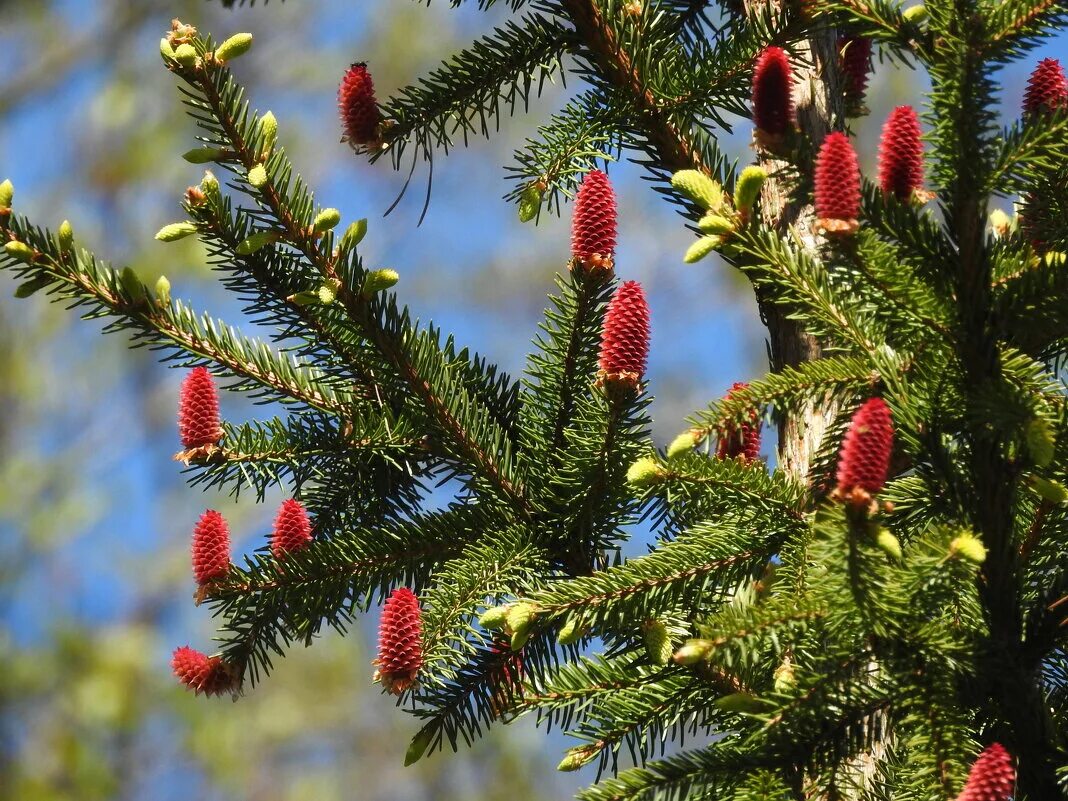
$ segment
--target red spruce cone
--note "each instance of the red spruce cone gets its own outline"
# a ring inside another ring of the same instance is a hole
[[[864,37],[847,35],[839,37],[838,42],[841,69],[843,73],[846,109],[848,116],[856,116],[864,111],[864,98],[869,78],[872,48],[872,41]]]
[[[181,440],[185,449],[194,449],[216,444],[224,437],[220,422],[218,397],[212,376],[205,367],[197,367],[192,370],[183,381],[180,392],[178,423]]]
[[[1029,79],[1023,103],[1024,115],[1034,115],[1068,107],[1068,79],[1059,61],[1048,57],[1039,62]]]
[[[650,312],[640,284],[635,281],[626,281],[617,289],[608,305],[603,322],[599,365],[601,372],[600,380],[602,384],[637,389],[645,371],[649,348],[650,328]]]
[[[394,590],[386,602],[382,612],[379,629],[378,657],[374,664],[378,667],[375,677],[392,694],[400,695],[413,684],[422,665],[421,616],[418,599],[410,589],[402,587]]]
[[[1015,773],[1012,757],[1000,743],[994,743],[983,751],[976,760],[971,769],[964,788],[955,801],[1008,801],[1013,792],[1015,780]]]
[[[227,575],[230,567],[230,540],[228,526],[223,516],[218,511],[206,510],[197,522],[192,539],[192,563],[194,576],[199,586],[203,585]]]
[[[613,190],[607,175],[602,171],[594,169],[585,175],[577,192],[573,211],[571,241],[573,258],[583,267],[592,268],[612,269],[617,236],[617,206]]]
[[[271,542],[271,550],[276,558],[280,558],[289,553],[305,548],[312,541],[311,526],[306,510],[300,502],[294,499],[287,499],[280,507],[275,518]]]
[[[858,506],[868,505],[873,495],[881,490],[887,478],[893,443],[893,430],[890,409],[881,398],[875,397],[865,402],[855,413],[841,447],[838,463],[836,497]]]
[[[381,115],[375,97],[372,79],[365,63],[353,63],[344,76],[339,87],[338,99],[345,140],[354,146],[371,144],[377,140]]]
[[[742,425],[739,432],[731,426],[720,432],[717,450],[717,457],[723,459],[741,457],[746,461],[753,461],[758,458],[761,440],[761,425],[758,416],[754,409],[750,415],[751,422]],[[735,382],[727,393],[728,398],[738,390],[745,389],[749,384],[742,382]]]
[[[826,135],[818,155],[815,170],[815,206],[819,224],[827,234],[837,235],[854,233],[857,229],[861,197],[860,173],[857,157],[849,140],[844,133],[836,131]]]
[[[912,106],[905,105],[894,108],[883,127],[879,153],[879,179],[882,190],[904,202],[910,201],[916,192],[922,189],[923,177],[923,147],[921,139],[922,134],[918,117]]]
[[[752,89],[754,123],[758,131],[758,139],[779,139],[794,125],[794,110],[792,96],[792,71],[786,52],[781,48],[772,46],[765,49],[757,59],[754,70]]]
[[[194,690],[195,694],[218,695],[233,690],[235,679],[228,666],[220,656],[209,657],[203,653],[188,646],[176,648],[173,653],[171,663],[174,674],[183,685]]]

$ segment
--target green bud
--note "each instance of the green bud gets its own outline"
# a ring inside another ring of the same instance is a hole
[[[1056,435],[1052,425],[1045,418],[1036,417],[1027,423],[1025,431],[1025,439],[1027,447],[1032,459],[1038,467],[1048,467],[1054,456],[1056,440]]]
[[[302,291],[291,295],[287,297],[288,301],[298,306],[304,306],[317,305],[321,303],[318,291]]]
[[[164,37],[160,39],[160,52],[162,57],[167,61],[174,60],[176,56],[175,52],[168,38]]]
[[[518,208],[518,215],[520,222],[528,222],[534,219],[537,215],[540,208],[542,197],[542,193],[536,184],[530,184],[524,190],[520,197],[520,202]]]
[[[386,268],[370,271],[366,275],[362,290],[363,295],[370,295],[390,288],[397,284],[399,280],[399,273],[391,269]]]
[[[898,539],[894,534],[884,527],[880,527],[876,533],[876,542],[877,546],[893,559],[899,561],[902,557],[902,551],[900,543]]]
[[[531,631],[529,628],[526,630],[513,632],[510,639],[510,646],[511,650],[517,652],[523,649],[528,641],[530,636]]]
[[[278,122],[273,112],[267,111],[260,120],[260,132],[263,139],[263,145],[264,151],[269,152],[273,149],[277,139],[278,127]]]
[[[659,482],[664,477],[665,472],[654,457],[642,457],[635,461],[627,471],[627,481],[632,485],[638,487],[650,486]]]
[[[155,287],[155,293],[158,304],[165,307],[170,306],[171,300],[171,293],[170,295],[171,284],[165,275],[161,275],[157,280]]]
[[[907,21],[918,25],[926,19],[927,15],[925,5],[921,3],[905,9],[902,13],[903,18]]]
[[[969,532],[964,532],[952,540],[949,547],[949,555],[953,558],[962,558],[975,564],[982,564],[986,558],[986,549],[980,540],[973,534]]]
[[[248,183],[258,190],[268,183],[268,176],[265,168],[263,164],[258,164],[249,170],[247,177]]]
[[[125,292],[131,301],[135,304],[142,304],[147,298],[145,288],[138,275],[132,268],[127,266],[123,268],[120,274],[120,282]]]
[[[701,218],[698,224],[699,229],[706,234],[729,234],[735,230],[735,225],[734,221],[720,215],[710,213]]]
[[[277,241],[281,235],[278,231],[266,230],[264,231],[259,231],[251,235],[238,244],[234,251],[239,255],[244,256],[250,255],[258,251],[264,247]]]
[[[657,620],[653,620],[646,623],[644,629],[644,644],[648,655],[653,664],[660,665],[666,665],[672,658],[673,650],[669,633],[665,624]]]
[[[251,48],[253,41],[253,35],[250,33],[238,33],[225,40],[215,51],[215,59],[224,63],[232,60],[244,54]]]
[[[366,234],[368,226],[367,218],[364,218],[352,223],[346,230],[340,241],[339,246],[340,250],[346,252],[353,250],[363,239]]]
[[[313,222],[313,230],[317,233],[322,233],[332,229],[337,226],[341,218],[340,212],[334,208],[329,208],[321,210]]]
[[[707,658],[712,650],[712,644],[710,641],[701,639],[690,639],[673,654],[673,660],[676,664],[683,665],[692,665]]]
[[[1050,266],[1061,266],[1068,263],[1068,254],[1060,251],[1049,251],[1043,255],[1043,261]]]
[[[536,606],[528,602],[521,602],[510,605],[506,618],[506,629],[515,633],[528,633],[531,626],[535,619],[537,610]]]
[[[220,205],[222,200],[220,182],[209,169],[205,174],[201,182],[200,187],[208,201],[214,206]]]
[[[511,605],[507,604],[487,609],[479,618],[479,625],[483,628],[489,630],[500,630],[505,627],[509,610]]]
[[[723,205],[724,195],[722,187],[710,177],[697,170],[689,169],[677,172],[672,176],[671,183],[674,188],[708,211],[719,212]]]
[[[735,190],[735,206],[740,210],[750,210],[756,202],[767,177],[766,169],[757,165],[750,165],[744,169],[737,179]]]
[[[339,281],[332,280],[322,285],[318,291],[320,302],[326,306],[334,302],[341,285]]]
[[[1063,484],[1055,480],[1045,478],[1034,474],[1031,478],[1032,486],[1039,496],[1045,500],[1053,504],[1062,504],[1068,501],[1068,491]]]
[[[420,760],[435,737],[437,731],[436,722],[431,722],[417,733],[410,743],[405,755],[404,762],[404,766],[407,767]]]
[[[183,43],[174,50],[174,59],[187,68],[191,68],[195,66],[197,59],[197,53],[194,47],[188,43]]]
[[[700,432],[691,429],[681,433],[672,440],[667,449],[667,457],[669,460],[674,459],[689,452],[699,444],[703,437]]]
[[[24,299],[30,297],[38,291],[48,286],[51,282],[51,277],[47,275],[42,275],[31,279],[19,285],[15,291],[14,296],[19,299]]]
[[[33,260],[35,253],[34,249],[25,243],[18,241],[9,241],[4,246],[6,253],[11,257],[19,261],[28,263]]]
[[[760,699],[749,693],[740,692],[727,695],[717,699],[714,703],[716,707],[725,712],[742,713],[754,713],[760,711],[764,705]]]
[[[577,770],[595,759],[600,752],[600,749],[593,745],[586,745],[582,746],[578,746],[567,751],[565,756],[557,766],[558,771],[568,772]]]
[[[196,225],[191,222],[176,222],[164,226],[155,234],[155,239],[162,242],[172,242],[180,240],[196,233],[197,229]]]
[[[182,158],[189,163],[196,164],[201,164],[208,163],[220,160],[227,155],[227,151],[219,148],[207,148],[202,147],[191,149],[183,154]]]
[[[1001,238],[1005,237],[1011,232],[1012,226],[1012,220],[1007,213],[1000,209],[995,208],[989,215],[989,221],[993,232],[996,237]]]
[[[57,242],[61,253],[67,253],[73,248],[73,231],[71,223],[67,220],[64,220],[59,227],[57,234]]]
[[[13,200],[14,190],[13,184],[10,179],[5,179],[0,185],[0,209],[10,209]]]
[[[586,633],[586,628],[582,625],[578,616],[570,616],[561,628],[557,637],[557,642],[561,645],[572,645],[579,641]]]
[[[796,682],[795,672],[792,663],[789,658],[786,658],[775,671],[773,675],[775,691],[781,693],[787,692],[795,686]]]
[[[713,235],[707,235],[694,242],[687,250],[683,259],[685,263],[694,263],[702,259],[722,243],[722,237]]]

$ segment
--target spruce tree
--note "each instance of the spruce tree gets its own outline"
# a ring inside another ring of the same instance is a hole
[[[522,220],[557,211],[574,195],[572,243],[522,378],[513,378],[431,325],[419,325],[392,289],[399,275],[362,262],[363,219],[341,230],[339,210],[320,208],[286,155],[278,119],[254,112],[230,66],[253,42],[241,33],[221,42],[177,21],[161,42],[162,65],[174,75],[200,142],[185,159],[217,168],[184,194],[185,218],[156,233],[162,241],[199,236],[224,282],[276,336],[263,344],[172,297],[166,279],[150,288],[81,247],[68,221],[51,231],[18,214],[10,182],[0,185],[1,266],[20,277],[19,297],[42,291],[190,369],[180,398],[180,459],[193,485],[289,492],[265,547],[232,564],[226,520],[209,511],[191,534],[197,598],[220,622],[216,654],[180,647],[172,664],[180,681],[204,695],[248,693],[289,649],[382,607],[375,680],[417,719],[408,763],[527,714],[578,738],[560,769],[596,763],[603,777],[581,799],[934,799],[1043,801],[1065,796],[1068,779],[1068,419],[1064,379],[1068,338],[1068,85],[1057,61],[1038,63],[1024,98],[1000,97],[997,74],[1068,23],[1066,4],[1047,0],[935,0],[905,10],[887,0],[807,0],[785,5],[694,0],[512,0],[511,20],[380,105],[368,65],[352,65],[341,80],[341,130],[359,156],[402,169],[495,130],[497,117],[519,110],[544,81],[570,73],[583,87],[515,153],[513,200]],[[617,207],[604,167],[623,154],[639,162],[697,235],[685,261],[715,253],[750,279],[769,333],[770,372],[699,411],[666,450],[650,442],[645,367],[650,319],[642,289],[614,259]],[[878,179],[860,174],[848,126],[861,112],[873,45],[882,59],[925,69],[932,85],[924,111],[896,108],[883,129]],[[221,420],[214,376],[229,390],[285,404],[286,416],[251,422]],[[754,164],[729,164],[716,141],[732,113],[754,120]],[[652,520],[657,541],[646,555],[623,559],[619,546],[639,520]],[[763,427],[778,433],[776,470],[757,456]],[[429,488],[449,479],[460,489],[444,508],[427,504]],[[1022,107],[1019,121],[1000,129],[995,111],[1001,98]],[[988,213],[995,198],[1019,199],[1021,214]],[[617,770],[619,754],[629,754],[640,766]],[[704,735],[708,745],[686,747],[685,735]]]

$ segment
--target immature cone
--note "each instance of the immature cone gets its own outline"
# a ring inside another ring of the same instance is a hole
[[[781,48],[772,46],[765,49],[757,59],[754,70],[752,87],[753,107],[753,117],[758,139],[765,146],[780,140],[794,125],[794,110],[792,96],[792,72],[786,52]]]
[[[192,539],[192,564],[194,576],[198,584],[202,586],[225,576],[230,569],[230,538],[227,524],[223,516],[218,511],[206,510],[200,518],[195,527]]]
[[[758,458],[761,440],[761,424],[758,416],[755,410],[750,412],[750,422],[742,424],[738,431],[733,426],[729,426],[719,433],[719,438],[717,450],[717,458],[724,459],[742,457],[745,462],[753,461]],[[746,382],[735,382],[727,393],[727,398],[748,386]]]
[[[835,235],[851,234],[857,230],[861,196],[859,167],[856,155],[848,138],[844,133],[836,131],[826,135],[818,155],[815,170],[815,205],[819,225],[827,234]]]
[[[183,381],[180,392],[178,422],[180,436],[184,448],[190,450],[215,445],[224,437],[220,422],[218,397],[212,376],[205,367],[197,367],[192,370]]]
[[[923,176],[923,149],[919,119],[912,106],[905,105],[897,107],[892,111],[883,127],[879,152],[879,180],[882,190],[904,202],[910,201],[918,190],[922,190]]]
[[[312,541],[311,526],[306,510],[300,502],[294,499],[287,499],[282,503],[275,518],[271,540],[271,548],[273,555],[277,558],[281,558],[289,553],[305,548]]]
[[[344,139],[354,146],[368,145],[377,141],[381,116],[375,97],[372,79],[365,63],[353,63],[341,81],[338,97],[340,113],[344,131]]]
[[[853,415],[851,423],[840,450],[837,474],[837,485],[835,496],[854,505],[863,506],[868,504],[872,496],[881,490],[887,477],[892,449],[893,431],[890,409],[882,399],[877,397],[867,400]]]
[[[1034,115],[1068,107],[1068,79],[1059,61],[1048,57],[1039,62],[1029,79],[1023,102],[1024,115]]]
[[[193,690],[196,694],[217,695],[234,690],[235,679],[229,667],[220,656],[209,657],[205,654],[188,646],[178,647],[173,653],[171,663],[172,669],[181,684]]]
[[[964,788],[955,801],[1008,801],[1013,792],[1015,780],[1015,772],[1012,757],[1000,743],[994,743],[983,751],[976,760],[971,769]]]
[[[847,115],[856,116],[864,112],[864,98],[869,78],[872,48],[872,41],[864,37],[847,35],[839,37],[838,46],[845,87],[845,96]]]
[[[603,323],[599,364],[600,370],[600,383],[608,387],[615,386],[637,390],[644,373],[649,349],[650,326],[649,309],[640,284],[635,281],[626,281],[618,288],[608,305]]]
[[[418,599],[410,589],[403,587],[394,590],[383,607],[379,628],[378,657],[374,663],[377,667],[375,677],[389,693],[400,695],[413,684],[422,665],[421,616]]]
[[[611,270],[617,235],[617,206],[613,190],[606,174],[595,168],[585,175],[576,194],[572,220],[571,243],[572,255],[575,261],[585,268]]]

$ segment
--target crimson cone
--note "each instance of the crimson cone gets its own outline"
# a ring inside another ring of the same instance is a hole
[[[382,611],[379,629],[378,652],[376,677],[390,693],[399,695],[409,688],[415,680],[422,665],[421,614],[417,597],[409,588],[401,587],[392,592]]]
[[[815,170],[815,206],[820,225],[828,234],[846,234],[857,230],[861,196],[859,167],[857,158],[849,139],[844,133],[836,131],[826,135],[818,155]]]
[[[864,37],[848,35],[839,37],[838,46],[844,83],[844,90],[847,113],[855,117],[863,108],[865,95],[870,73],[872,41]]]
[[[191,449],[217,444],[224,436],[220,421],[218,396],[212,376],[204,366],[192,369],[183,381],[180,392],[178,422],[180,436],[184,448]]]
[[[644,375],[649,348],[650,326],[650,313],[641,285],[635,281],[626,281],[616,291],[608,305],[603,322],[599,365],[603,383],[623,386],[636,389]]]
[[[887,478],[892,449],[893,431],[890,409],[882,399],[877,397],[867,400],[853,415],[851,423],[840,450],[837,474],[837,487],[835,495],[847,501],[863,505],[870,501],[870,497],[881,490]]]
[[[719,438],[717,450],[717,457],[723,459],[741,457],[746,461],[752,461],[758,458],[761,440],[761,425],[757,414],[754,409],[750,414],[750,422],[743,423],[739,430],[733,426],[729,426],[719,433]],[[749,384],[742,382],[736,382],[727,393],[727,399],[736,392],[746,388]]]
[[[571,246],[573,258],[584,267],[611,269],[617,234],[617,207],[613,189],[605,172],[594,169],[585,175],[576,195],[572,219]]]
[[[199,519],[194,530],[192,541],[192,565],[195,579],[199,585],[204,585],[212,581],[223,577],[228,573],[230,566],[230,540],[228,526],[223,516],[218,511],[208,510]]]
[[[340,84],[338,96],[340,114],[346,140],[355,146],[369,144],[377,140],[378,134],[378,126],[381,120],[380,112],[376,102],[372,79],[365,63],[353,63],[345,74]]]
[[[912,106],[905,105],[894,108],[883,127],[879,153],[879,181],[883,191],[907,203],[923,186],[923,149],[919,119]]]
[[[792,95],[792,71],[786,52],[780,47],[768,47],[760,55],[755,64],[752,88],[754,124],[763,137],[780,137],[793,127],[794,113]]]
[[[1012,757],[1000,743],[994,743],[983,751],[976,760],[971,769],[964,788],[955,801],[1008,801],[1013,792],[1015,780],[1015,773]]]
[[[1059,61],[1048,57],[1039,62],[1029,79],[1023,103],[1023,107],[1025,115],[1034,115],[1068,107],[1068,79]]]
[[[306,510],[300,502],[294,499],[287,499],[280,507],[275,518],[271,540],[271,550],[276,558],[280,558],[289,553],[302,549],[308,545],[312,539],[311,526]]]
[[[171,663],[172,669],[181,684],[193,690],[196,694],[217,695],[233,690],[235,681],[232,672],[220,656],[209,657],[200,651],[187,646],[177,648],[173,653]]]

